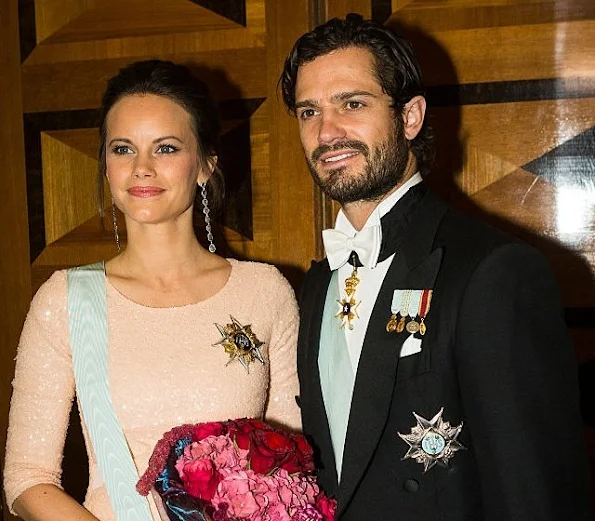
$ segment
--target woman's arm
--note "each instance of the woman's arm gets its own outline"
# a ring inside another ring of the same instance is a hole
[[[32,487],[23,492],[16,500],[13,504],[13,510],[25,521],[97,521],[99,520],[69,495],[54,485],[44,484],[40,484]]]
[[[276,309],[269,348],[270,379],[268,400],[265,415],[266,419],[281,426],[295,430],[301,430],[301,422],[300,411],[297,405],[296,397],[299,393],[299,387],[297,373],[297,339],[299,323],[298,310],[294,292],[285,278],[275,269],[276,284],[270,284],[270,291],[274,292],[274,301],[271,305],[271,309]]]
[[[71,518],[58,513],[64,504],[72,504],[75,512],[83,507],[75,508],[76,501],[60,490],[62,456],[74,390],[74,382],[68,337],[68,325],[66,307],[66,278],[64,272],[56,272],[39,290],[33,300],[19,342],[8,427],[4,476],[6,499],[10,508],[26,519],[74,519],[85,519],[80,513]]]

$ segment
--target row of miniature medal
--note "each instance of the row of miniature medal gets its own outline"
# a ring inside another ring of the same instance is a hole
[[[412,289],[395,290],[393,294],[393,298],[391,306],[391,316],[386,326],[386,331],[400,333],[405,330],[411,334],[419,333],[423,336],[427,332],[427,327],[424,321],[429,310],[432,296],[432,289],[426,289],[414,290]]]

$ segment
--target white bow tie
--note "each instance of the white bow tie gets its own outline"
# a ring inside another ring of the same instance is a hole
[[[327,229],[322,232],[323,243],[325,248],[326,254],[331,270],[336,270],[345,264],[349,259],[351,252],[355,251],[362,265],[372,269],[376,266],[381,245],[381,229],[380,225],[373,225],[365,228],[358,232],[352,237],[336,229]]]

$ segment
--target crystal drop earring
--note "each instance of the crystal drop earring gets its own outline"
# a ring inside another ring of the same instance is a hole
[[[210,211],[208,206],[208,202],[206,186],[207,186],[206,182],[200,184],[203,209],[204,218],[205,222],[205,227],[207,234],[207,239],[209,243],[208,249],[210,253],[215,253],[216,249],[215,245],[213,241],[213,237],[210,216]]]
[[[113,197],[112,198],[112,216],[114,232],[115,240],[118,253],[122,252],[121,251],[120,239],[119,236],[117,220],[116,215],[116,210],[115,203]]]

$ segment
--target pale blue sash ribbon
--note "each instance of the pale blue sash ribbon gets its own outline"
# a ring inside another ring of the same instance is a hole
[[[68,310],[71,348],[77,396],[86,427],[90,437],[100,471],[108,493],[117,521],[151,521],[152,517],[147,499],[138,494],[135,487],[139,477],[123,432],[113,407],[109,388],[108,363],[108,333],[107,310],[104,263],[95,264],[67,270],[68,292]]]
[[[337,279],[337,271],[335,271],[331,278],[327,292],[321,328],[318,362],[322,394],[327,416],[335,459],[338,479],[340,480],[344,447],[350,411],[355,377],[349,354],[344,331],[340,328],[341,322],[335,315],[339,310],[339,291]]]

